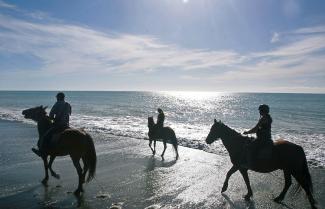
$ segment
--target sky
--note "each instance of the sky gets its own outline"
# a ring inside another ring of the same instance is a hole
[[[321,0],[159,0],[37,0],[19,1],[0,0],[0,90],[70,90],[179,91],[253,92],[325,93],[325,1]]]

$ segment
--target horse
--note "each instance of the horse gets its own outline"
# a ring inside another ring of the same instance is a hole
[[[244,156],[247,144],[251,139],[246,136],[242,136],[241,134],[230,128],[221,122],[214,119],[214,122],[206,139],[206,143],[209,144],[220,138],[228,152],[233,165],[227,173],[225,181],[223,185],[221,193],[225,192],[228,187],[228,181],[232,174],[239,170],[244,179],[248,192],[244,197],[248,201],[253,194],[250,184],[248,173],[247,174],[248,169],[262,173],[268,173],[279,169],[283,170],[285,180],[285,184],[282,192],[273,200],[280,203],[284,198],[291,184],[291,175],[295,178],[301,187],[305,190],[310,204],[313,209],[316,208],[316,202],[313,196],[313,186],[311,176],[308,167],[305,153],[302,147],[293,143],[283,140],[279,140],[273,143],[272,154],[268,159],[254,159],[253,167],[249,168],[242,166],[242,157]]]
[[[83,184],[85,181],[90,182],[94,178],[96,170],[96,164],[97,160],[95,147],[92,139],[90,135],[84,131],[70,128],[69,128],[58,134],[55,145],[48,148],[47,152],[42,156],[43,164],[44,162],[45,176],[41,183],[46,187],[49,178],[48,169],[50,170],[52,176],[58,179],[61,177],[58,174],[54,172],[52,168],[52,164],[56,157],[57,156],[63,156],[70,155],[70,156],[77,171],[79,179],[78,188],[74,192],[75,196],[79,196],[81,192],[84,192],[83,188]],[[50,119],[46,112],[46,107],[39,106],[21,111],[26,119],[30,119],[37,122],[37,127],[40,140],[53,126],[53,123]],[[80,159],[82,159],[84,165],[82,170],[80,163]],[[48,156],[50,156],[50,160],[48,163]],[[88,171],[87,181],[86,179],[86,175]],[[40,147],[39,141],[37,146]]]
[[[176,153],[176,159],[180,158],[179,157],[178,150],[178,142],[176,136],[176,135],[173,129],[169,127],[163,127],[158,130],[157,124],[155,124],[153,117],[148,117],[148,126],[149,130],[148,134],[149,138],[149,146],[153,153],[154,156],[156,152],[156,140],[158,139],[162,139],[163,141],[164,149],[161,155],[162,158],[164,158],[164,154],[166,150],[167,146],[167,140],[170,140],[171,144],[172,144],[174,149]],[[154,148],[152,148],[152,141],[154,141]]]

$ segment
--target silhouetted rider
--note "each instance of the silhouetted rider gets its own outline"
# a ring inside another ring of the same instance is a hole
[[[268,105],[264,104],[261,104],[258,109],[260,114],[260,118],[258,122],[255,127],[254,127],[248,131],[243,132],[243,134],[248,135],[246,134],[256,133],[257,139],[253,141],[251,145],[249,146],[249,150],[247,162],[250,165],[252,165],[252,158],[256,155],[257,151],[258,150],[265,146],[272,146],[273,143],[271,135],[271,130],[272,118],[269,113],[270,109]]]
[[[157,110],[159,114],[158,113],[157,120],[157,126],[158,130],[164,126],[164,123],[165,117],[164,113],[161,108],[158,108]]]
[[[60,92],[56,95],[57,101],[53,106],[50,112],[49,116],[52,121],[53,119],[53,127],[49,129],[45,135],[41,138],[40,139],[40,147],[39,145],[40,150],[38,150],[34,148],[32,148],[33,152],[40,156],[44,156],[46,151],[47,151],[49,145],[49,141],[50,141],[54,133],[56,133],[61,132],[69,127],[69,118],[71,114],[71,105],[67,102],[65,100],[65,94],[62,92]]]
[[[65,99],[65,96],[63,92],[59,92],[56,97],[57,99],[57,101],[52,108],[49,115],[50,119],[54,121],[54,128],[58,129],[64,129],[69,127],[69,118],[71,114],[71,105],[63,99]]]

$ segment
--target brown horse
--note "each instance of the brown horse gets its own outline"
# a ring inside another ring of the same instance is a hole
[[[80,130],[69,128],[60,133],[58,138],[54,146],[50,147],[47,151],[46,156],[42,157],[44,163],[45,173],[45,177],[41,182],[46,186],[49,178],[48,169],[50,170],[52,176],[59,179],[59,175],[54,172],[52,168],[52,164],[56,156],[61,156],[70,155],[70,156],[77,171],[79,179],[78,187],[73,194],[80,195],[81,192],[83,192],[83,184],[85,180],[88,171],[87,183],[94,177],[96,169],[96,162],[97,160],[95,148],[93,141],[90,135]],[[39,135],[39,138],[43,137],[49,129],[53,127],[53,123],[52,122],[45,111],[46,107],[38,106],[38,107],[27,109],[21,112],[26,119],[31,119],[37,122],[37,126]],[[80,159],[82,159],[84,167],[82,170],[80,163]],[[47,159],[49,154],[50,159],[49,164]]]
[[[283,190],[277,198],[273,199],[277,202],[284,200],[285,195],[291,184],[291,174],[305,191],[307,195],[312,208],[316,208],[316,203],[313,197],[313,187],[311,177],[308,168],[305,154],[302,147],[284,140],[282,140],[274,143],[272,155],[269,159],[255,159],[255,161],[250,169],[257,172],[266,173],[279,169],[283,170],[285,179],[285,185]],[[229,153],[231,161],[233,165],[231,169],[228,172],[221,192],[225,192],[228,187],[228,181],[231,175],[238,170],[239,170],[243,177],[248,190],[248,193],[244,196],[247,201],[253,194],[251,189],[247,169],[240,164],[243,162],[242,158],[244,157],[245,147],[250,138],[241,135],[241,134],[230,128],[219,121],[219,123],[215,120],[206,139],[206,143],[210,144],[219,138],[221,138],[222,142]]]
[[[167,140],[171,140],[170,141],[172,144],[176,153],[176,158],[177,160],[179,156],[178,151],[178,144],[177,140],[176,135],[173,129],[169,127],[164,127],[159,130],[158,129],[157,124],[155,124],[153,117],[148,117],[148,126],[149,130],[148,134],[149,138],[149,146],[153,153],[154,156],[156,152],[156,140],[158,139],[162,139],[163,141],[164,149],[161,155],[162,158],[164,158],[164,154],[166,150],[167,146]],[[152,141],[154,141],[154,150],[152,147]]]

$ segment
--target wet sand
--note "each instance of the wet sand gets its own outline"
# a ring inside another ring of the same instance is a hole
[[[311,208],[303,191],[296,195],[292,192],[295,185],[291,188],[282,204],[275,203],[271,200],[282,191],[284,180],[281,172],[274,172],[270,174],[260,174],[253,172],[249,173],[254,196],[251,201],[247,202],[242,197],[247,191],[243,180],[238,171],[230,180],[228,190],[222,196],[220,192],[226,173],[231,166],[228,156],[220,156],[193,149],[181,147],[179,151],[180,157],[178,161],[173,160],[175,155],[170,144],[167,148],[165,160],[161,159],[159,155],[153,156],[148,146],[148,141],[121,137],[112,137],[104,139],[100,134],[92,133],[95,142],[98,159],[96,178],[84,186],[85,192],[82,197],[77,198],[71,193],[77,188],[77,174],[69,157],[57,158],[52,167],[61,175],[60,181],[50,176],[49,187],[44,187],[40,182],[44,174],[41,160],[31,153],[30,148],[35,143],[36,133],[36,127],[20,123],[1,121],[0,126],[1,159],[0,174],[0,208],[77,208],[94,209],[109,208],[114,204],[123,208],[250,208]],[[310,169],[313,178],[315,195],[319,208],[325,208],[325,169]],[[163,150],[162,144],[157,142],[158,155]],[[17,154],[10,155],[14,149]],[[25,146],[18,145],[22,142]],[[13,159],[7,156],[15,156]]]

